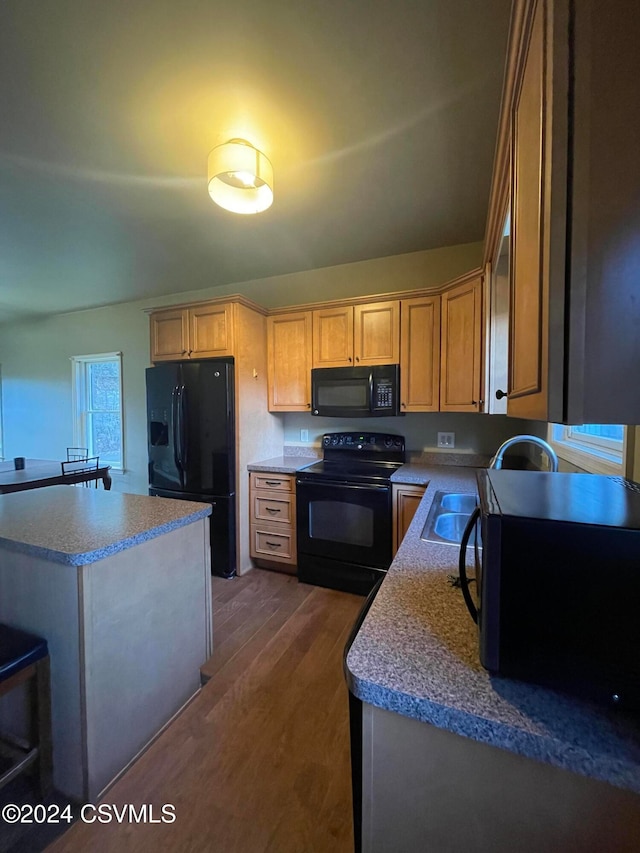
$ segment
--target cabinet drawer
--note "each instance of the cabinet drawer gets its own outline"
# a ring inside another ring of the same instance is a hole
[[[251,487],[257,489],[265,489],[291,492],[293,489],[293,477],[286,475],[274,475],[252,472],[250,476],[251,480]]]
[[[258,525],[251,525],[252,544],[252,556],[273,560],[287,560],[295,563],[296,557],[294,537],[292,531],[274,531]]]
[[[292,496],[284,494],[283,495],[262,493],[257,491],[253,491],[252,496],[252,505],[253,509],[252,518],[256,520],[266,521],[276,523],[291,524],[293,519],[294,506]]]

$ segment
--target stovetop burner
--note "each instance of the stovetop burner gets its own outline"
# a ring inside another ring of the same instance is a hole
[[[309,478],[319,478],[330,479],[342,482],[365,482],[388,481],[392,474],[405,462],[405,448],[404,437],[388,434],[354,432],[350,433],[328,433],[323,436],[324,459],[298,472],[298,476]]]

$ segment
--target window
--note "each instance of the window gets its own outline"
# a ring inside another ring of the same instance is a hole
[[[87,447],[89,456],[100,456],[100,461],[110,464],[115,468],[123,469],[122,387],[121,352],[72,357],[74,428],[73,442],[76,446]]]
[[[549,439],[559,457],[581,468],[595,473],[610,474],[624,474],[626,426],[620,425],[610,425],[594,424],[571,426],[552,424],[549,429]]]

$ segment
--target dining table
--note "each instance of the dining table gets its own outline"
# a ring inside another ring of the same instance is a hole
[[[8,460],[0,463],[0,494],[4,494],[56,485],[69,484],[87,483],[101,479],[105,490],[110,490],[112,481],[109,473],[111,466],[103,463],[90,469],[76,470],[63,473],[61,461],[55,460],[32,459],[28,458],[24,460],[24,468],[16,470],[14,460]]]

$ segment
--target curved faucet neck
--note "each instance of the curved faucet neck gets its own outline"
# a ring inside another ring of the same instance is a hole
[[[520,443],[532,443],[540,447],[546,453],[549,458],[550,464],[550,471],[557,472],[559,464],[557,455],[552,447],[543,439],[534,435],[523,435],[525,434],[512,437],[501,444],[494,457],[490,461],[489,468],[498,469],[502,467],[504,452],[514,445]]]

